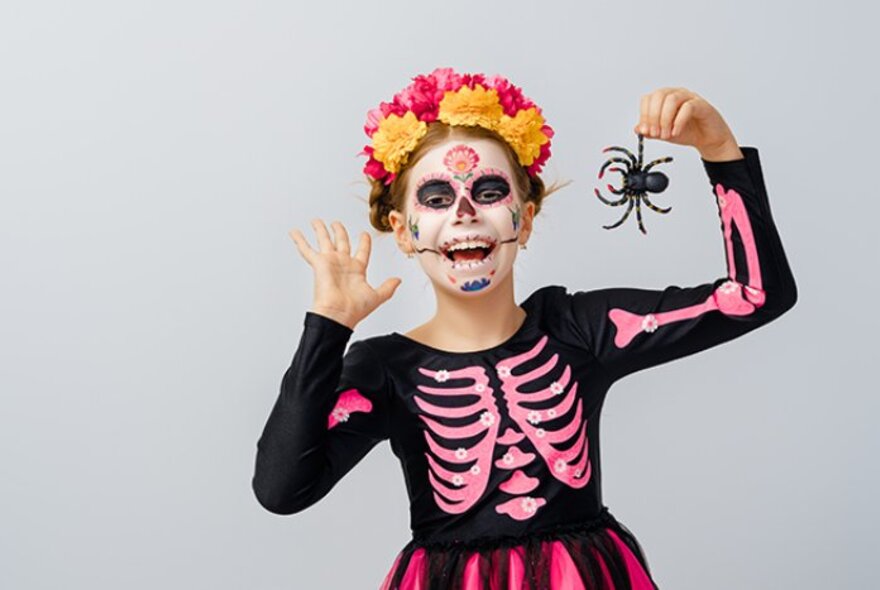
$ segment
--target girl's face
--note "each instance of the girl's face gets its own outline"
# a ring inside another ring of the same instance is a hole
[[[401,230],[397,233],[399,242],[410,245],[404,250],[414,252],[424,270],[436,285],[460,293],[474,293],[490,289],[512,271],[519,243],[525,243],[530,229],[534,206],[531,202],[525,206],[516,186],[510,164],[501,146],[489,139],[451,139],[427,152],[410,170]]]

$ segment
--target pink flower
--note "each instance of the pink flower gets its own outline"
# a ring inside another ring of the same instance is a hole
[[[437,68],[428,75],[435,80],[437,88],[442,91],[458,89],[462,84],[460,75],[455,73],[453,69],[448,67],[446,68]]]
[[[379,122],[383,117],[381,109],[377,107],[369,111],[367,115],[367,122],[364,127],[364,131],[368,136],[372,137],[373,133],[378,129]]]
[[[473,170],[479,161],[479,156],[470,146],[461,145],[454,148],[448,152],[444,159],[444,165],[455,174],[460,175],[464,175]]]

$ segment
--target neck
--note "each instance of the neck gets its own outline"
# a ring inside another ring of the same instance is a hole
[[[429,337],[439,348],[449,349],[477,350],[494,347],[511,337],[521,325],[525,318],[525,312],[515,303],[512,270],[501,283],[495,285],[492,290],[483,294],[466,296],[451,294],[445,289],[435,287],[437,307],[436,315],[424,326],[425,336]]]

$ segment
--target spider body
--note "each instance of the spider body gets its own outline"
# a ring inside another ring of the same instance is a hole
[[[622,188],[614,188],[611,184],[607,184],[607,190],[616,195],[623,195],[620,199],[610,200],[603,197],[598,188],[594,189],[597,197],[605,204],[616,207],[626,204],[627,209],[623,216],[615,223],[603,228],[610,229],[618,227],[627,219],[633,208],[635,208],[639,228],[643,235],[647,233],[643,224],[641,212],[641,202],[656,212],[665,214],[670,211],[671,207],[662,208],[654,205],[647,196],[648,193],[661,193],[668,187],[669,179],[663,172],[651,171],[654,166],[663,163],[670,162],[674,159],[670,157],[659,158],[643,166],[643,135],[638,134],[638,157],[627,149],[619,146],[604,147],[603,152],[618,151],[626,154],[628,158],[613,157],[606,161],[600,169],[598,177],[602,179],[606,170],[623,173]],[[607,168],[615,163],[623,164],[624,168],[615,167]]]

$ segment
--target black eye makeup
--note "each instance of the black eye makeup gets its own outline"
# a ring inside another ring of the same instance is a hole
[[[506,179],[499,175],[493,174],[485,174],[474,180],[470,187],[471,194],[474,201],[480,204],[491,204],[501,200],[509,195],[511,189],[509,184]]]
[[[447,180],[439,179],[431,179],[421,184],[416,191],[416,196],[418,203],[426,207],[438,209],[446,208],[452,205],[455,201],[456,197],[456,193],[453,187]]]

